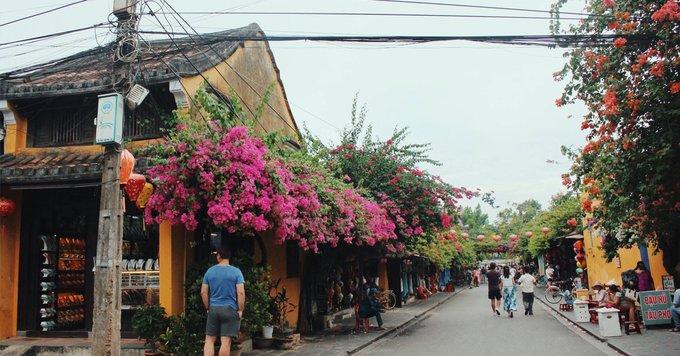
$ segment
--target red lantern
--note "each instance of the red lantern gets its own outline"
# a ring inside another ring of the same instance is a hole
[[[0,217],[6,217],[12,214],[13,214],[16,209],[16,205],[14,201],[11,200],[4,197],[0,197]]]
[[[543,234],[548,234],[550,231],[551,230],[547,227],[543,227],[541,231],[542,231]]]
[[[462,246],[460,244],[456,244],[455,247],[459,253],[460,252],[462,251]]]
[[[143,188],[146,183],[146,179],[143,175],[136,173],[129,174],[129,178],[125,187],[125,190],[129,199],[134,202],[136,201]]]
[[[499,242],[501,240],[501,236],[497,235],[496,234],[493,238],[494,241]]]
[[[583,242],[582,240],[578,240],[573,244],[573,248],[578,251],[582,250],[583,248]]]
[[[483,241],[485,238],[485,236],[480,234],[481,235],[478,235],[476,239],[479,241]]]
[[[14,201],[11,200],[4,197],[0,197],[0,217],[6,217],[14,213],[16,209],[16,205]],[[2,225],[2,236],[6,235],[5,234],[5,221],[3,218]]]
[[[525,234],[525,235],[527,238],[531,238],[533,235],[534,234],[530,231],[527,231]]]
[[[585,255],[581,253],[579,253],[575,256],[576,258],[576,260],[580,262],[581,261],[585,260]]]
[[[470,237],[468,233],[465,232],[464,231],[461,235],[463,239],[468,239]]]
[[[120,180],[120,184],[127,184],[129,178],[134,168],[135,163],[135,159],[133,155],[126,149],[122,151],[121,157]]]
[[[510,235],[510,240],[513,241],[517,241],[518,239],[518,235],[514,234]]]

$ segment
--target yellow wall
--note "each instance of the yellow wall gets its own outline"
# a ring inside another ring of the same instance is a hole
[[[279,288],[285,287],[289,302],[296,306],[294,311],[288,313],[287,317],[289,325],[294,329],[297,325],[299,312],[301,285],[301,277],[289,278],[286,277],[286,249],[285,245],[279,245],[274,243],[275,237],[270,233],[266,233],[261,236],[264,242],[268,264],[271,265],[271,278],[274,280],[281,279]],[[255,243],[256,248],[255,257],[256,261],[260,262],[262,258],[262,254]],[[246,304],[248,299],[248,292],[246,289]],[[302,273],[302,267],[298,270]],[[300,252],[300,257],[304,254]]]
[[[593,285],[597,280],[603,284],[613,279],[621,286],[621,272],[635,268],[638,261],[642,260],[639,249],[635,247],[619,250],[619,259],[620,263],[618,267],[616,258],[608,263],[600,246],[601,237],[592,235],[591,231],[585,230],[583,234],[586,256],[589,285]],[[655,289],[660,289],[662,283],[661,276],[668,274],[663,266],[662,257],[662,251],[654,254],[650,248],[649,255],[650,271],[654,281]]]
[[[251,111],[255,112],[256,108],[262,101],[261,97],[270,85],[274,84],[269,103],[265,108],[261,122],[267,132],[279,130],[289,134],[296,134],[297,129],[290,112],[283,87],[279,83],[279,77],[276,68],[272,65],[273,59],[269,54],[266,44],[261,41],[245,42],[245,47],[239,47],[234,54],[229,57],[227,61],[203,73],[212,86],[228,96],[233,91],[237,92],[240,99],[243,103],[243,108],[248,116],[252,117]],[[201,76],[183,78],[182,83],[189,95],[196,92],[204,80]],[[263,128],[256,124],[255,130],[260,132]]]
[[[184,310],[184,293],[186,257],[186,252],[191,249],[189,247],[188,233],[182,227],[178,226],[173,227],[167,222],[160,224],[159,235],[159,251],[160,273],[160,303],[165,309],[167,315],[176,315],[181,314]]]
[[[0,329],[0,339],[16,336],[18,292],[19,257],[21,214],[21,191],[10,191],[5,188],[0,191],[0,195],[6,198],[13,200],[16,204],[16,211],[11,215],[0,219],[0,231],[4,228],[4,233],[0,237],[0,287]]]

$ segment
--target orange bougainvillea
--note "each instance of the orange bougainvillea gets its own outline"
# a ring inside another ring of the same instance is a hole
[[[654,245],[663,250],[677,237],[677,223],[680,217],[680,184],[680,101],[678,95],[680,91],[680,5],[674,0],[591,0],[588,10],[592,14],[568,31],[580,35],[609,37],[610,44],[576,48],[570,51],[569,63],[555,76],[557,80],[567,80],[561,103],[583,102],[589,111],[580,122],[581,129],[586,132],[587,142],[581,151],[563,150],[574,163],[570,172],[570,188],[587,192],[589,198],[581,201],[582,213],[590,213],[589,224],[606,235],[603,244],[607,258],[614,258],[619,248],[625,248],[639,242]],[[558,0],[553,8],[557,13],[566,0]],[[559,21],[552,25],[553,30],[559,29]]]

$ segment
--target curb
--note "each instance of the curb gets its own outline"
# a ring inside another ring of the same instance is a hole
[[[448,301],[456,295],[464,291],[465,289],[461,287],[461,289],[457,291],[449,293],[451,294],[438,302],[429,307],[422,312],[416,315],[393,328],[379,335],[375,338],[351,350],[347,351],[346,355],[352,355],[358,352],[384,338],[390,335],[394,334],[398,334],[402,333],[407,330],[411,327],[417,325],[421,321],[425,319],[421,319],[421,317],[444,303]]]
[[[607,339],[600,336],[592,332],[579,324],[574,322],[570,319],[562,312],[558,310],[553,308],[540,298],[536,297],[535,299],[539,300],[543,304],[548,308],[567,321],[571,324],[576,326],[580,329],[593,337],[601,342],[606,343],[609,347],[622,354],[626,356],[633,356],[617,346],[610,343]]]

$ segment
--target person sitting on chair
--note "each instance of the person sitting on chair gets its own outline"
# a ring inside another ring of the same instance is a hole
[[[381,316],[382,309],[381,311],[379,300],[378,297],[378,293],[377,289],[373,288],[369,288],[368,292],[366,296],[361,303],[359,310],[359,317],[363,319],[367,319],[371,317],[375,317],[380,329],[384,323]]]

